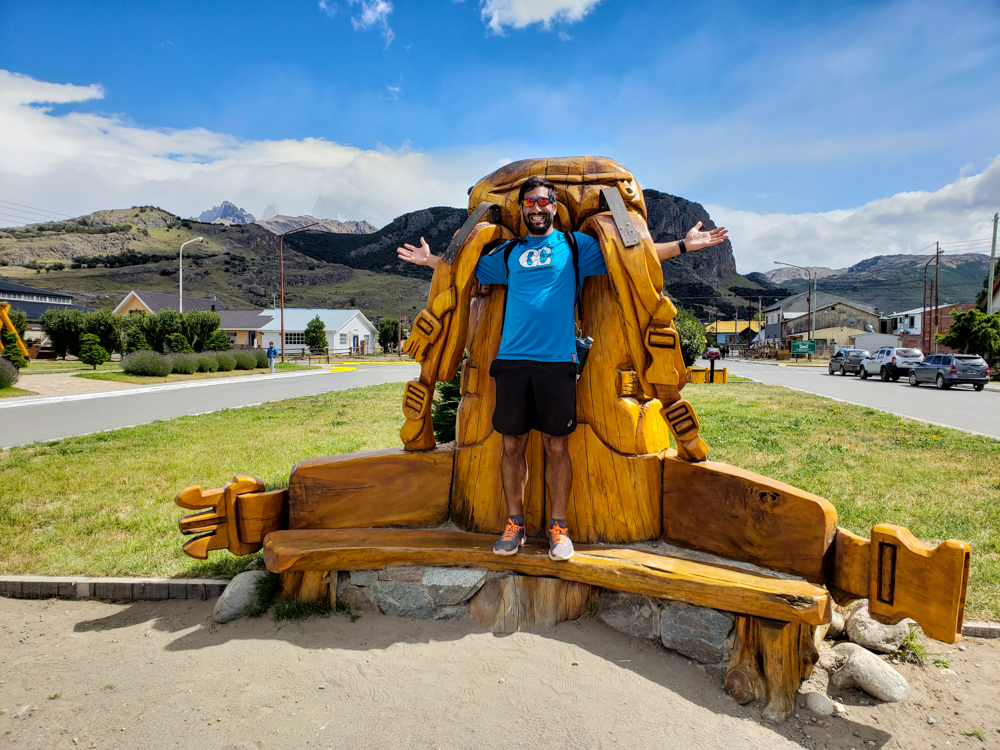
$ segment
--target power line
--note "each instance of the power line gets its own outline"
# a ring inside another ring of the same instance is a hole
[[[15,206],[19,208],[31,210],[33,212],[40,212],[44,214],[50,214],[56,217],[69,218],[74,218],[74,217],[56,212],[48,211],[48,210],[2,200],[0,200],[0,204],[6,204],[11,206]]]

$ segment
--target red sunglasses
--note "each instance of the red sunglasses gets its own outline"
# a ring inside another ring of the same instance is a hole
[[[526,198],[522,200],[522,205],[526,207],[532,207],[537,204],[540,207],[544,207],[556,202],[546,198]]]

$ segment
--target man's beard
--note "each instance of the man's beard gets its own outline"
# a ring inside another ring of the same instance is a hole
[[[552,227],[552,216],[547,213],[543,214],[532,214],[525,217],[525,222],[530,233],[535,234],[544,234]],[[544,219],[541,223],[537,223],[531,220],[536,217]]]

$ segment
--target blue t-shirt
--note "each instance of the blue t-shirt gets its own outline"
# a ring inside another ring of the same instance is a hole
[[[525,237],[509,253],[509,277],[504,265],[504,249],[479,259],[476,272],[480,284],[508,284],[508,295],[501,344],[497,358],[507,360],[529,360],[541,362],[573,362],[575,353],[574,303],[579,290],[574,288],[574,274],[572,252],[562,232],[554,232],[544,237]],[[607,274],[607,268],[598,241],[588,235],[576,232],[580,286],[586,277]]]

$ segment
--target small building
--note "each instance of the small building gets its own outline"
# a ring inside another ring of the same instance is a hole
[[[733,345],[741,343],[749,343],[762,328],[760,321],[739,320],[741,321],[715,321],[706,327],[706,336],[715,336],[715,344],[720,345]]]
[[[330,353],[347,354],[374,353],[378,329],[358,310],[344,310],[293,308],[284,308],[285,354],[305,352],[305,331],[309,322],[318,315],[323,322]],[[270,316],[270,320],[258,330],[260,346],[267,347],[272,340],[280,352],[281,346],[281,311],[277,309],[261,311],[265,315]]]
[[[926,355],[933,353],[953,353],[951,349],[937,343],[932,334],[946,333],[953,323],[955,312],[963,312],[976,308],[973,303],[955,303],[937,307],[917,308],[885,315],[880,322],[882,332],[900,336],[901,346],[920,349]],[[937,314],[935,327],[935,310]],[[925,324],[930,331],[925,330]]]
[[[239,348],[261,348],[261,331],[271,321],[274,314],[279,311],[269,310],[220,310],[216,312],[220,318],[220,329],[226,333],[232,346]]]
[[[812,339],[816,341],[818,347],[835,347],[849,345],[853,337],[865,333],[870,326],[872,331],[877,330],[879,319],[874,307],[841,300],[812,310]],[[805,313],[784,322],[784,339],[789,340],[798,339],[809,340],[810,323],[809,315]]]
[[[0,301],[8,302],[12,309],[21,310],[26,314],[27,324],[24,339],[25,346],[43,346],[45,337],[41,329],[40,320],[43,313],[52,308],[63,310],[78,310],[82,312],[92,312],[93,308],[73,304],[73,296],[47,290],[15,284],[0,280]]]
[[[141,311],[151,314],[167,309],[178,310],[180,298],[176,295],[149,291],[131,290],[113,312],[127,314],[136,311]],[[200,310],[208,310],[217,312],[228,309],[226,305],[220,301],[214,295],[210,298],[183,297],[183,311]]]

